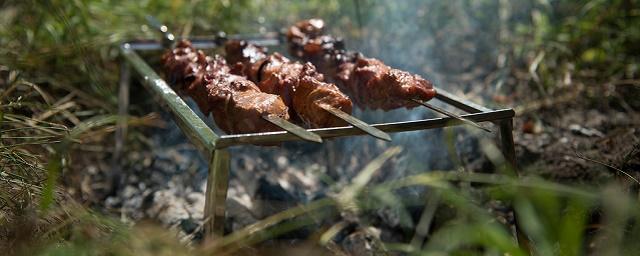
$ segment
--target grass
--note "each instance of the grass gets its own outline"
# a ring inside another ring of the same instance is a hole
[[[568,2],[522,0],[514,1],[497,0],[436,2],[428,1],[411,1],[389,4],[384,1],[312,1],[302,4],[295,1],[198,1],[176,0],[150,1],[29,0],[0,2],[0,246],[9,254],[41,254],[58,255],[79,254],[150,255],[241,253],[281,234],[312,225],[321,225],[300,250],[343,253],[336,245],[336,236],[351,223],[341,215],[358,220],[358,226],[380,254],[445,255],[451,254],[524,255],[529,252],[519,247],[513,237],[509,217],[493,210],[491,204],[512,205],[523,232],[531,241],[531,251],[539,255],[639,255],[640,247],[634,240],[640,234],[640,211],[635,187],[626,180],[600,181],[604,185],[595,188],[555,183],[526,175],[517,179],[509,175],[468,173],[457,170],[434,171],[378,184],[370,184],[371,175],[385,167],[381,164],[398,154],[400,149],[390,149],[366,167],[352,183],[336,189],[337,195],[284,211],[216,241],[187,246],[177,241],[173,232],[145,222],[129,226],[79,204],[65,189],[73,186],[64,180],[82,171],[71,160],[97,154],[104,160],[111,153],[110,138],[114,129],[118,64],[117,44],[130,38],[157,37],[145,24],[144,16],[151,14],[164,21],[179,35],[209,34],[222,30],[232,33],[256,32],[260,26],[267,30],[277,29],[302,17],[323,16],[345,36],[361,40],[357,44],[366,52],[382,56],[389,52],[409,51],[411,56],[422,56],[410,68],[427,67],[460,76],[467,74],[473,65],[449,66],[458,49],[474,55],[478,64],[494,70],[485,80],[500,91],[515,92],[553,101],[549,104],[534,101],[519,113],[533,112],[558,100],[575,101],[582,94],[597,100],[605,90],[609,105],[631,113],[640,107],[637,88],[640,38],[640,10],[637,3],[628,0]],[[386,243],[375,236],[371,212],[378,207],[388,207],[397,211],[405,227],[418,227],[404,231],[410,239],[401,243]],[[411,220],[407,208],[426,204],[401,198],[396,191],[407,187],[425,187],[430,191],[424,212],[418,220]],[[149,126],[157,122],[153,116],[138,117],[140,106],[133,105],[132,126]],[[482,150],[497,166],[504,166],[495,145],[487,142]],[[418,29],[403,22],[415,14],[411,11],[423,12]],[[466,49],[469,36],[477,36],[476,44],[486,46],[474,52]],[[423,48],[404,45],[404,41],[419,42],[436,51],[426,56]],[[141,131],[134,128],[128,142],[140,144]],[[553,97],[563,92],[583,89],[587,93]],[[385,59],[402,64],[406,56],[389,56]],[[103,152],[84,151],[87,145],[99,145]],[[396,41],[409,34],[411,40]]]
[[[389,244],[380,241],[383,253],[402,252],[419,255],[486,254],[508,253],[512,255],[526,255],[515,241],[509,225],[497,221],[497,215],[487,210],[484,204],[490,199],[499,200],[515,206],[515,211],[522,224],[522,230],[532,241],[532,250],[539,255],[581,255],[587,252],[602,255],[612,253],[619,255],[633,255],[639,248],[631,241],[640,231],[636,223],[640,215],[640,205],[626,193],[612,184],[601,192],[554,183],[535,178],[515,178],[505,175],[469,173],[452,171],[430,172],[380,184],[367,184],[370,177],[388,159],[399,152],[397,148],[388,151],[375,160],[360,173],[355,182],[346,186],[334,197],[322,199],[292,208],[258,222],[218,240],[188,249],[179,244],[170,232],[160,231],[152,226],[141,225],[131,228],[121,227],[111,234],[86,240],[82,236],[77,240],[44,248],[46,253],[80,253],[91,247],[91,254],[113,253],[117,254],[192,253],[207,255],[233,254],[289,231],[318,223],[317,219],[332,219],[339,214],[351,213],[363,220],[359,225],[367,226],[366,217],[368,212],[384,207],[398,207],[380,198],[395,197],[394,191],[404,187],[425,186],[439,192],[440,206],[455,209],[455,215],[446,221],[439,223],[422,246],[395,243]],[[340,231],[321,226],[315,242],[333,243],[332,235]],[[456,186],[462,182],[470,182],[478,189],[471,194]],[[406,202],[400,207],[408,207],[421,202]],[[601,216],[599,223],[591,220],[594,214]],[[104,223],[104,219],[98,218],[88,223]],[[111,223],[106,227],[113,228],[119,225]],[[93,214],[84,216],[92,219]]]

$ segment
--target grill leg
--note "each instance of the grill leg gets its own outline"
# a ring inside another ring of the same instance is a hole
[[[118,96],[118,115],[119,117],[115,133],[115,146],[114,157],[117,162],[121,156],[124,149],[124,143],[126,138],[127,128],[127,122],[129,102],[129,98],[131,75],[131,70],[129,65],[127,61],[122,61],[120,65],[119,89]]]
[[[513,129],[513,119],[508,119],[504,120],[501,120],[500,123],[501,144],[503,153],[507,162],[508,162],[510,166],[513,171],[513,174],[517,175],[518,174],[517,170],[517,166],[515,152],[515,147],[513,135],[512,131]]]
[[[216,150],[211,155],[209,166],[209,170],[206,189],[205,200],[204,218],[205,220],[205,237],[209,239],[223,236],[225,217],[225,210],[228,185],[230,158],[230,154],[227,150],[222,149]]]
[[[119,90],[118,93],[118,117],[115,134],[115,146],[111,169],[112,169],[109,173],[109,180],[111,183],[111,189],[116,192],[122,184],[122,158],[127,135],[128,121],[127,123],[130,97],[131,69],[129,63],[123,59],[120,64]]]
[[[508,164],[507,170],[511,170],[511,173],[517,176],[519,175],[518,170],[516,159],[514,138],[513,137],[513,119],[506,119],[499,122],[500,130],[500,135],[501,141],[502,151]],[[527,253],[531,253],[530,242],[528,238],[522,231],[514,211],[515,234],[516,233],[517,240],[521,248]]]

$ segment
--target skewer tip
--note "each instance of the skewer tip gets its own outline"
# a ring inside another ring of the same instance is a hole
[[[450,112],[443,109],[422,101],[417,99],[412,99],[410,100],[414,102],[430,109],[447,116],[458,120],[464,123],[475,127],[490,133],[492,132],[491,130],[473,121]]]
[[[318,135],[294,124],[284,119],[274,115],[266,115],[262,118],[277,126],[290,133],[295,135],[304,140],[319,143],[323,142],[322,138]]]
[[[387,141],[392,141],[391,137],[386,133],[349,114],[339,109],[329,105],[323,104],[319,106],[335,116],[339,118],[370,135],[376,138],[381,139]]]

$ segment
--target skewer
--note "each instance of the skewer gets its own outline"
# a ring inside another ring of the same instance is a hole
[[[371,126],[365,122],[337,108],[324,104],[322,104],[319,106],[335,116],[341,119],[372,136],[386,141],[391,141],[391,137],[386,133],[376,128]]]
[[[263,120],[264,119],[288,132],[297,136],[305,140],[320,143],[322,143],[322,138],[316,134],[308,131],[303,128],[296,125],[286,120],[276,116],[263,116]],[[162,42],[164,48],[169,48],[175,39],[175,37],[172,33],[168,32],[168,28],[159,21],[154,17],[148,14],[146,17],[149,24],[163,34],[163,44]]]
[[[412,99],[410,100],[430,109],[447,116],[458,120],[464,123],[475,127],[483,130],[487,132],[491,132],[491,130],[487,128],[482,126],[479,124],[468,119],[462,117],[456,114],[450,112],[443,109],[430,104],[416,99]]]
[[[152,27],[160,32],[163,36],[162,42],[162,47],[167,48],[171,46],[175,39],[175,37],[172,33],[168,32],[168,27],[160,22],[160,21],[153,16],[151,15],[147,15],[146,17],[147,21]]]
[[[318,135],[294,124],[284,119],[274,115],[267,115],[262,118],[277,126],[290,133],[299,137],[304,140],[318,143],[322,143],[322,138]]]

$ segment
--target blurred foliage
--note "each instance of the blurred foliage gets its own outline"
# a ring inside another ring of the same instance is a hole
[[[6,79],[0,80],[0,100],[0,184],[3,188],[0,192],[0,210],[9,210],[17,212],[21,212],[31,207],[39,194],[45,189],[43,185],[47,174],[44,164],[49,154],[55,151],[53,145],[60,142],[68,132],[69,128],[60,124],[47,121],[49,117],[58,113],[52,111],[35,113],[31,110],[40,109],[54,103],[52,96],[35,84],[19,79],[17,72],[8,72]]]
[[[528,253],[513,238],[510,220],[504,219],[496,209],[486,206],[492,201],[497,200],[505,205],[513,204],[523,234],[531,239],[528,249],[536,255],[637,255],[640,249],[634,240],[640,233],[640,205],[616,184],[599,191],[563,185],[534,178],[516,178],[506,175],[473,173],[453,171],[435,171],[371,185],[370,181],[377,171],[383,171],[384,162],[400,152],[399,148],[392,148],[364,168],[353,183],[335,187],[337,192],[329,197],[291,208],[218,239],[188,248],[180,244],[172,231],[164,231],[144,223],[128,228],[81,211],[74,211],[74,224],[56,232],[64,232],[69,238],[63,243],[52,244],[39,242],[41,246],[29,249],[46,254],[77,254],[154,255],[158,254],[241,255],[253,254],[268,255],[299,255],[303,253],[315,255],[349,255],[349,248],[339,248],[337,235],[352,221],[357,220],[356,232],[363,232],[371,244],[377,245],[372,250],[379,255],[402,253],[413,255],[524,255]],[[368,217],[383,208],[406,211],[411,207],[420,207],[425,201],[397,197],[396,191],[402,188],[424,186],[439,197],[437,203],[425,206],[438,210],[435,215],[422,215],[418,222],[434,222],[426,236],[410,229],[411,243],[389,243],[381,240],[375,233],[376,220]],[[306,243],[286,244],[279,250],[261,250],[261,242],[274,239],[285,233],[310,226],[314,232]],[[464,183],[475,183],[473,191],[460,187]]]
[[[153,15],[170,25],[171,29],[180,35],[199,34],[210,34],[222,30],[230,33],[243,32],[256,32],[260,24],[277,17],[281,20],[286,17],[275,16],[281,12],[277,8],[291,5],[292,12],[299,13],[308,13],[312,10],[317,13],[337,9],[337,2],[318,1],[310,5],[296,5],[291,2],[282,2],[275,6],[265,1],[189,1],[183,0],[161,1],[120,1],[116,0],[100,1],[79,0],[69,1],[53,1],[21,0],[1,2],[0,37],[0,64],[25,72],[36,78],[36,82],[48,83],[52,86],[75,90],[93,101],[95,106],[109,112],[115,111],[115,88],[118,70],[118,43],[130,38],[156,38],[157,34],[146,25],[145,15]],[[270,12],[273,16],[266,16]]]
[[[513,85],[532,84],[544,94],[555,87],[568,84],[576,76],[591,79],[633,79],[637,77],[640,39],[640,6],[633,0],[598,0],[573,2],[536,0],[420,1],[415,0],[395,2],[371,0],[337,1],[308,1],[303,3],[296,1],[195,1],[179,0],[151,1],[85,0],[63,1],[3,1],[0,19],[0,63],[34,75],[40,81],[50,83],[54,86],[77,89],[93,97],[94,104],[111,113],[114,109],[117,66],[117,43],[133,38],[157,38],[157,34],[146,25],[145,15],[154,15],[179,35],[204,35],[223,30],[229,33],[239,33],[278,30],[301,18],[323,17],[335,34],[349,37],[348,46],[382,58],[396,66],[427,74],[460,75],[479,67],[497,70],[504,68],[524,70],[525,76],[511,75],[521,79]]]
[[[111,236],[116,226],[121,225],[92,213],[76,203],[59,185],[61,178],[72,175],[70,168],[73,159],[71,155],[89,154],[81,147],[104,142],[104,136],[110,133],[117,118],[112,115],[97,115],[83,119],[81,111],[87,107],[72,93],[59,97],[39,85],[24,80],[20,72],[13,70],[1,70],[0,75],[0,247],[8,254],[17,253],[21,250],[34,250],[49,243],[73,243],[93,238],[93,232]],[[134,125],[146,122],[133,118],[129,122]]]
[[[604,82],[633,84],[639,77],[640,48],[640,5],[637,1],[627,0],[599,1],[532,1],[526,12],[521,10],[511,15],[513,37],[504,42],[512,48],[512,59],[518,65],[527,67],[530,78],[529,82],[533,83],[543,96],[548,95],[559,87],[575,86],[575,84],[598,85]]]

